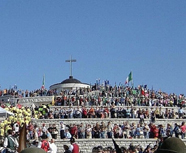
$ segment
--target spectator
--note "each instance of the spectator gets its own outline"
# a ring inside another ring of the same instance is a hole
[[[78,132],[78,130],[76,124],[75,125],[74,123],[72,128],[71,126],[70,133],[72,136],[73,137],[77,138]]]
[[[70,139],[72,136],[67,128],[65,130],[64,136],[66,139]]]
[[[116,112],[115,105],[112,105],[110,108],[111,118],[115,118],[116,117],[115,114]]]
[[[175,122],[174,130],[173,130],[175,134],[175,137],[179,138],[180,133],[181,135],[181,130],[178,124],[176,123]]]
[[[94,136],[92,137],[96,138],[100,138],[100,129],[101,131],[99,123],[96,123],[95,127],[93,127],[94,132]]]
[[[53,139],[57,139],[58,129],[56,128],[56,124],[53,124],[52,127],[51,131],[52,130],[51,132],[52,136]]]
[[[66,145],[63,146],[65,151],[64,153],[73,153],[68,149],[70,148]]]
[[[144,134],[144,138],[147,139],[149,138],[149,130],[150,130],[149,126],[145,123],[144,122],[144,126],[143,130]]]
[[[66,126],[62,123],[64,122],[60,122],[60,138],[63,139],[66,137],[64,135]]]
[[[179,116],[179,120],[181,118],[183,118],[183,110],[182,106],[181,106],[178,111]]]
[[[41,142],[41,149],[42,149],[47,152],[49,151],[49,143],[47,139],[47,135],[45,133],[42,137],[43,140]]]
[[[173,133],[173,129],[171,125],[169,123],[167,124],[166,133],[167,137],[172,137]]]
[[[106,126],[104,122],[101,122],[100,129],[100,138],[105,138],[106,130]]]
[[[52,139],[52,135],[51,134],[47,129],[46,133],[48,141],[49,140],[51,140]]]
[[[91,139],[92,137],[92,129],[90,124],[88,124],[88,127],[86,129],[86,137],[87,139]]]
[[[82,118],[87,118],[87,110],[84,106],[82,109]]]
[[[43,124],[42,127],[42,131],[45,135],[46,133],[47,129],[45,124]]]
[[[112,136],[113,126],[112,126],[110,121],[109,121],[106,127],[107,134],[107,138],[112,138]]]
[[[181,138],[184,139],[185,138],[186,128],[185,122],[182,122],[181,127],[180,125],[181,133]]]
[[[79,153],[80,152],[79,147],[77,143],[75,143],[75,139],[73,138],[71,138],[70,140],[71,146],[70,144],[69,150],[73,152],[71,153]]]
[[[88,113],[89,118],[95,118],[95,111],[92,105]]]
[[[5,137],[4,143],[4,147],[6,148],[6,153],[8,153],[15,152],[19,145],[16,138],[12,135],[13,130],[12,132],[11,128],[9,131],[8,129],[8,135],[9,136]]]
[[[82,122],[79,126],[78,131],[78,138],[80,139],[84,139],[85,137],[85,128]]]
[[[49,144],[49,149],[48,153],[57,153],[57,147],[55,143],[54,139],[51,139],[50,143]]]

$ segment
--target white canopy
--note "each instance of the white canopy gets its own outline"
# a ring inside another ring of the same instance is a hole
[[[2,115],[6,117],[9,115],[15,115],[11,112],[6,110],[1,107],[0,108],[0,116],[2,116]]]

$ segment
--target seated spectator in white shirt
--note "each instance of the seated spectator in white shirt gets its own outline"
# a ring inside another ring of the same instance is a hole
[[[70,139],[72,137],[68,129],[65,129],[65,131],[64,135],[66,139]]]
[[[52,139],[52,135],[51,134],[47,129],[46,133],[48,141],[49,140],[51,140]]]

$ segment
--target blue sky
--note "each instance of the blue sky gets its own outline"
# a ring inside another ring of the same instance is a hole
[[[123,83],[131,70],[133,74],[134,87],[143,84],[147,84],[149,89],[161,90],[169,93],[186,94],[186,68],[186,20],[185,16],[186,12],[186,0],[181,0],[177,1],[173,0],[159,0],[155,1],[143,0],[82,0],[78,1],[66,0],[31,0],[33,1],[23,0],[16,1],[8,0],[0,0],[0,59],[1,63],[0,72],[0,81],[1,89],[8,88],[16,84],[19,89],[27,90],[32,90],[40,88],[42,84],[43,75],[45,74],[45,84],[46,88],[55,83],[58,83],[69,77],[70,73],[69,63],[65,63],[65,60],[69,59],[71,55],[77,62],[73,64],[73,76],[83,82],[94,84],[96,79],[109,80],[111,85]]]

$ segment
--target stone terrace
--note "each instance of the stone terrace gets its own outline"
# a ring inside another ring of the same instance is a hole
[[[44,122],[48,128],[49,124],[56,124],[59,130],[60,122],[61,121],[62,121],[67,125],[75,123],[76,124],[84,123],[85,124],[90,124],[92,125],[96,123],[96,122],[101,123],[99,122],[103,121],[106,123],[109,121],[113,122],[111,123],[121,124],[125,121],[128,121],[129,123],[133,122],[137,124],[138,122],[139,124],[139,119],[135,119],[131,118],[127,119],[128,118],[106,118],[102,119],[98,118],[88,118],[90,119],[84,118],[80,118],[76,119],[45,119],[31,120],[39,126],[41,126]],[[97,139],[93,138],[95,139],[77,139],[76,141],[79,145],[82,153],[91,153],[93,147],[98,146],[100,145],[104,147],[108,147],[109,146],[114,147],[113,144],[112,139]],[[121,138],[123,139],[115,139],[116,143],[121,147],[122,146],[127,147],[132,143],[135,145],[140,145],[144,148],[150,143],[154,145],[155,145],[157,140],[155,139],[125,139]],[[168,123],[172,124],[173,126],[176,121],[179,125],[184,120],[182,119],[156,119],[156,123],[154,124],[161,124],[165,125]],[[68,144],[69,146],[69,141],[65,139],[66,140],[61,140],[59,137],[59,133],[56,142],[57,147],[58,145],[58,152],[62,152],[63,150],[63,146],[64,144]],[[150,121],[149,119],[145,119],[145,122],[149,123]],[[182,140],[186,143],[186,139]]]
[[[93,148],[97,146],[102,146],[104,148],[110,146],[113,148],[114,148],[114,146],[112,140],[113,139],[76,139],[76,143],[79,144],[80,149],[81,153],[91,153]],[[156,139],[115,139],[116,143],[120,146],[118,147],[123,147],[121,146],[128,148],[131,143],[134,145],[139,145],[143,148],[145,149],[149,143],[150,144],[155,145],[157,141]],[[70,145],[70,144],[69,140],[61,140],[57,139],[55,142],[58,148],[58,153],[64,152],[63,147],[63,145]],[[183,139],[184,143],[186,143],[186,139]]]
[[[49,124],[55,124],[59,130],[60,122],[61,121],[62,121],[67,125],[75,123],[76,124],[84,123],[85,124],[90,124],[92,125],[97,123],[95,122],[101,123],[99,122],[104,121],[106,123],[109,121],[113,122],[111,123],[121,124],[126,121],[130,123],[134,122],[135,124],[139,123],[139,119],[138,118],[132,119],[134,118],[106,118],[102,119],[98,118],[80,118],[72,119],[74,118],[70,119],[43,119],[35,120],[37,119],[33,119],[31,120],[39,126],[41,126],[44,122],[48,128]],[[98,146],[106,147],[110,146],[114,148],[113,144],[112,139],[78,139],[75,141],[79,144],[81,152],[82,153],[91,153],[93,148],[93,147]],[[155,139],[115,139],[116,143],[121,147],[122,146],[128,148],[131,143],[135,145],[141,145],[144,149],[148,144],[152,143],[151,144],[155,145],[157,140]],[[43,97],[25,98],[19,99],[19,102],[24,106],[29,106],[33,103],[38,106],[42,104],[47,104],[51,103],[52,99],[51,95],[48,97]],[[182,119],[156,119],[155,125],[161,124],[165,125],[169,122],[173,126],[175,122],[179,124],[184,120]],[[63,140],[59,139],[59,135],[58,133],[58,137],[55,142],[58,148],[58,152],[64,152],[63,147],[64,144],[68,145],[70,144],[69,140]],[[144,109],[148,108],[150,113],[150,109],[153,108],[154,111],[156,108],[156,106],[151,107],[145,106],[133,106],[134,108],[139,109],[139,108]],[[166,108],[170,109],[174,109],[175,113],[176,112],[178,111],[178,107],[161,107],[164,112]],[[62,106],[53,106],[52,105],[51,110],[53,110],[56,108],[64,107]],[[151,119],[145,119],[145,122],[149,123]],[[15,102],[17,102],[17,99],[11,99]],[[120,107],[127,108],[127,106],[118,106]],[[186,143],[186,138],[182,140]],[[74,106],[72,107],[76,107],[78,106]],[[183,108],[184,110],[185,112],[185,108]],[[86,107],[89,108],[90,106]]]
[[[39,126],[43,126],[42,125],[44,122],[46,126],[49,126],[49,124],[56,124],[56,128],[57,126],[59,129],[60,122],[63,121],[65,125],[74,124],[79,124],[81,123],[94,125],[98,122],[99,123],[103,121],[103,122],[108,123],[106,122],[111,121],[113,123],[120,124],[120,125],[127,121],[130,123],[134,122],[135,124],[139,123],[139,119],[137,118],[106,118],[101,119],[99,118],[75,118],[77,119],[71,118],[73,119],[36,119],[38,120],[34,119],[31,120]],[[181,124],[183,121],[183,119],[156,119],[156,120],[155,124],[158,125],[160,124],[165,125],[168,123],[172,125],[175,123]],[[145,122],[150,123],[150,121],[149,119],[145,119]]]

